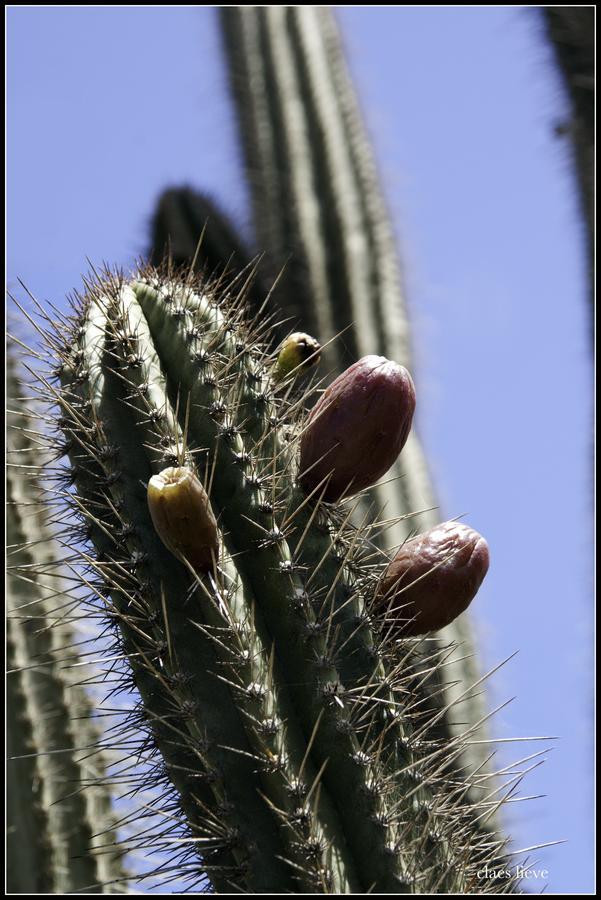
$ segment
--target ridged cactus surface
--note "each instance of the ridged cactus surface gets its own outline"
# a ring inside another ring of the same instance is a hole
[[[506,843],[486,824],[516,781],[511,772],[502,791],[486,773],[463,768],[457,763],[475,731],[442,739],[437,724],[442,714],[425,703],[420,686],[426,676],[445,667],[450,650],[428,645],[429,638],[390,638],[387,619],[376,614],[374,600],[388,557],[374,544],[377,523],[356,524],[357,495],[332,504],[322,499],[322,484],[310,489],[299,478],[299,447],[310,424],[305,409],[316,397],[301,391],[295,378],[277,379],[264,323],[244,315],[248,284],[242,279],[207,283],[184,272],[147,268],[127,279],[111,272],[87,282],[85,295],[75,302],[72,316],[45,336],[54,376],[38,380],[39,389],[57,412],[70,470],[63,472],[75,535],[87,534],[87,547],[79,550],[65,531],[73,574],[101,601],[140,697],[149,738],[160,753],[187,825],[188,877],[208,875],[216,891],[343,893],[378,892],[478,892],[511,890],[515,881],[479,880],[482,866],[501,867]],[[479,804],[473,804],[472,786],[478,785]]]
[[[7,606],[8,673],[7,678],[7,733],[8,741],[7,822],[8,891],[22,893],[118,892],[124,875],[120,853],[115,847],[114,817],[104,758],[99,745],[99,731],[91,721],[92,703],[81,682],[85,668],[70,621],[77,604],[69,592],[71,585],[68,565],[59,570],[60,549],[55,530],[49,524],[51,512],[39,471],[51,461],[38,426],[43,418],[32,407],[25,385],[19,382],[11,354],[8,372],[9,413],[8,418],[7,521],[8,559]]]

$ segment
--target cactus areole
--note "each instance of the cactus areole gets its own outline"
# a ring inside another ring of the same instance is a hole
[[[401,637],[415,636],[445,627],[467,609],[477,592],[487,572],[489,564],[488,545],[482,536],[464,524],[453,522],[446,522],[407,542],[401,547],[384,573],[375,603],[376,609],[384,613],[384,625]]]
[[[318,491],[321,498],[329,502],[335,502],[371,486],[390,469],[400,453],[408,437],[415,407],[415,391],[411,376],[404,367],[381,356],[370,355],[362,358],[340,375],[324,393],[310,414],[301,442],[300,463],[300,481],[307,492]]]

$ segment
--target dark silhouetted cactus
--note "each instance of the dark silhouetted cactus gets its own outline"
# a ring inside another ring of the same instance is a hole
[[[557,132],[569,138],[572,147],[574,167],[579,188],[583,218],[586,229],[591,300],[593,299],[594,279],[594,231],[595,175],[594,169],[595,137],[595,6],[550,6],[539,9],[548,39],[553,47],[556,61],[561,72],[569,101],[569,118],[558,125]]]
[[[167,188],[161,195],[152,218],[149,262],[156,266],[169,257],[177,268],[183,265],[192,266],[197,273],[203,272],[211,276],[253,270],[253,277],[248,283],[246,301],[248,306],[258,311],[264,302],[267,290],[262,288],[261,271],[257,272],[257,260],[252,260],[252,255],[230,219],[219,207],[214,199],[188,186]]]

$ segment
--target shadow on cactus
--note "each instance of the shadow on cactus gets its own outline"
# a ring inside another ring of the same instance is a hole
[[[37,374],[36,388],[53,410],[60,432],[58,505],[70,504],[63,537],[73,575],[102,605],[139,696],[149,742],[160,752],[163,776],[177,790],[177,808],[170,813],[185,830],[177,840],[181,868],[194,886],[207,875],[216,892],[398,893],[499,892],[515,890],[517,877],[505,878],[507,840],[496,833],[492,817],[523,777],[514,765],[498,775],[458,765],[466,745],[478,739],[478,722],[456,738],[438,739],[435,723],[442,713],[425,705],[420,685],[430,672],[446,667],[457,648],[430,642],[424,627],[436,627],[467,607],[485,573],[484,555],[463,560],[465,547],[422,539],[409,554],[419,577],[400,578],[398,566],[373,540],[382,526],[374,513],[356,522],[361,493],[390,468],[408,436],[415,397],[410,375],[404,368],[377,356],[359,360],[322,393],[317,370],[299,379],[270,349],[268,323],[245,313],[249,277],[207,282],[183,270],[143,268],[128,278],[108,272],[87,281],[85,295],[74,300],[72,315],[43,328],[52,375]],[[477,684],[464,690],[457,703],[481,687]],[[406,628],[423,615],[424,628]],[[86,550],[76,542],[85,531]]]

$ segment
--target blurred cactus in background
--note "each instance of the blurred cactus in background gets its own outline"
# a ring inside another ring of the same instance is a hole
[[[558,67],[561,72],[569,103],[569,115],[567,120],[557,124],[556,131],[558,135],[566,135],[571,142],[574,167],[580,193],[581,207],[586,232],[591,302],[594,295],[594,226],[595,182],[594,165],[595,141],[595,6],[573,7],[550,6],[539,9],[548,39],[552,46]]]
[[[85,671],[70,621],[76,614],[76,599],[70,595],[71,577],[68,561],[61,566],[60,536],[50,523],[52,510],[41,478],[50,462],[39,423],[44,419],[39,410],[37,417],[24,384],[19,380],[13,355],[8,354],[8,403],[7,533],[8,543],[7,617],[7,714],[8,759],[7,822],[7,888],[10,893],[57,893],[117,891],[124,875],[115,841],[110,792],[97,728],[92,720],[92,704],[84,689]]]

